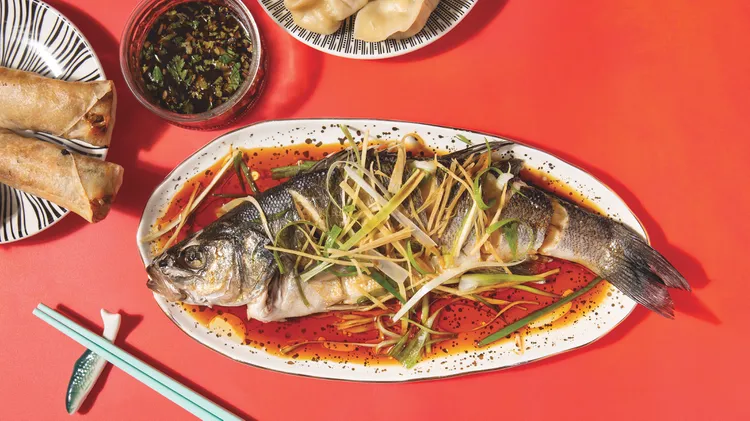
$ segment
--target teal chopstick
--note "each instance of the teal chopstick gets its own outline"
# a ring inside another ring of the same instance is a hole
[[[240,418],[193,391],[166,375],[126,352],[100,336],[82,327],[61,314],[43,304],[39,304],[33,314],[127,373],[203,420],[242,420]]]

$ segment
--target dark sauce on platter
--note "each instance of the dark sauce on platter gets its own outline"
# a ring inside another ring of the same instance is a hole
[[[249,76],[253,47],[246,30],[228,7],[204,2],[188,2],[173,7],[160,16],[149,30],[140,54],[142,74],[146,89],[153,102],[166,109],[181,114],[202,113],[218,106],[227,101]]]
[[[395,360],[383,354],[373,354],[372,349],[350,345],[330,345],[312,344],[299,347],[287,355],[280,352],[283,347],[296,342],[318,340],[350,342],[367,342],[377,339],[377,331],[358,334],[349,334],[339,331],[335,325],[343,314],[376,315],[384,312],[380,309],[368,312],[341,312],[318,314],[281,322],[264,323],[246,319],[245,307],[205,307],[173,303],[189,314],[201,325],[208,326],[214,317],[230,314],[238,317],[244,324],[247,333],[244,343],[248,346],[288,358],[291,365],[296,360],[322,360],[335,362],[380,365],[399,364]],[[478,350],[477,342],[492,333],[535,310],[551,303],[554,299],[537,296],[520,290],[506,289],[488,296],[509,301],[528,300],[539,302],[539,306],[527,306],[525,311],[517,307],[505,312],[505,322],[499,319],[487,327],[474,331],[469,331],[494,318],[494,312],[474,301],[441,299],[433,302],[432,309],[447,304],[436,322],[438,330],[460,332],[457,338],[436,344],[426,359]],[[320,159],[340,150],[343,146],[303,144],[280,147],[261,148],[244,150],[243,158],[252,170],[258,173],[257,183],[261,191],[280,183],[270,177],[271,168],[295,164],[299,159],[310,160]],[[580,288],[596,276],[587,269],[577,264],[559,260],[554,260],[538,265],[539,272],[560,268],[560,273],[549,278],[551,282],[534,287],[560,295],[566,290]],[[583,196],[560,181],[539,170],[524,169],[521,176],[524,180],[594,211],[602,212]],[[542,330],[554,329],[576,322],[584,313],[597,307],[610,292],[610,285],[604,281],[583,297],[573,301],[571,311],[550,325],[529,329]],[[174,197],[166,213],[159,221],[168,221],[178,215],[197,185],[206,186],[221,166],[220,159],[208,169],[187,181]],[[209,196],[199,209],[186,232],[195,231],[216,219],[215,210],[231,199]],[[232,194],[242,192],[236,176],[229,175],[215,189],[216,193]],[[417,153],[430,156],[434,152],[426,149]]]

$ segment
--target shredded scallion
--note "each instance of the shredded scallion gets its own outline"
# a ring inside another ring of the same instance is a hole
[[[532,322],[536,319],[574,300],[587,293],[603,280],[601,277],[596,277],[585,286],[577,291],[563,298],[556,302],[534,312],[508,325],[502,329],[486,337],[477,344],[480,346],[485,346],[507,336]]]

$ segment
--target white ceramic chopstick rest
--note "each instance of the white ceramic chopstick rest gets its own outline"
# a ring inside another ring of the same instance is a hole
[[[69,414],[74,414],[79,408],[90,392],[107,363],[103,358],[87,349],[74,365],[72,376],[71,376],[66,394],[66,409]],[[102,336],[111,342],[115,341],[121,322],[121,315],[117,313],[110,313],[103,309],[100,310],[104,326],[103,332]]]

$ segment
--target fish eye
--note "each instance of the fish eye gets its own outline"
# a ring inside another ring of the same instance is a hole
[[[188,267],[192,269],[202,269],[206,264],[204,252],[200,250],[199,246],[190,246],[181,252],[180,258],[184,264]]]

